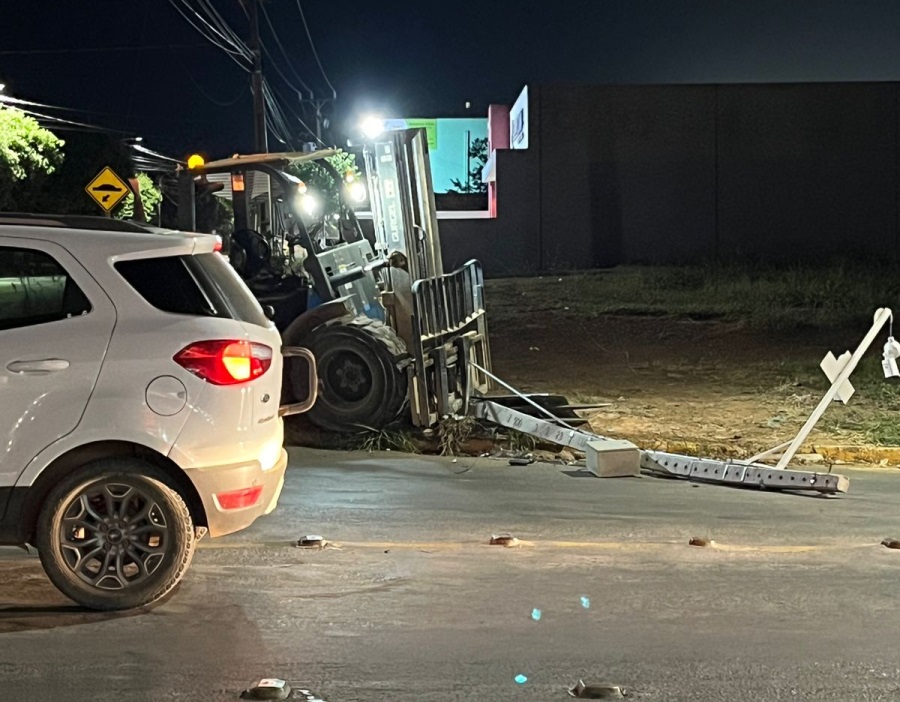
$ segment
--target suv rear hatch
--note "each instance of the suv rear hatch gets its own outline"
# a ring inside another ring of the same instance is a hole
[[[258,459],[264,470],[271,468],[280,457],[283,438],[282,422],[278,415],[282,381],[282,360],[280,335],[249,290],[223,256],[213,251],[189,255],[177,255],[116,261],[115,269],[145,301],[171,318],[171,324],[166,327],[182,345],[172,352],[173,362],[188,370],[195,378],[186,379],[179,375],[189,388],[195,408],[179,436],[178,450],[190,451],[183,459],[184,466],[222,464],[222,430],[231,432],[228,459],[234,463]]]

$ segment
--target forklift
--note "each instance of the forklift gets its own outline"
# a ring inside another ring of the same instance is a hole
[[[425,130],[388,131],[363,149],[365,181],[338,172],[329,161],[335,150],[249,155],[208,162],[193,158],[163,190],[163,225],[190,231],[215,232],[223,236],[223,251],[280,330],[286,350],[284,405],[299,402],[311,396],[306,362],[289,351],[302,346],[314,354],[319,378],[316,402],[306,415],[314,425],[331,432],[374,431],[404,421],[418,427],[432,427],[442,417],[466,412],[471,393],[488,391],[490,378],[465,362],[470,359],[489,372],[490,360],[481,265],[473,260],[451,273],[444,275]],[[339,196],[337,212],[309,205],[316,194],[290,170],[301,164],[314,164]],[[214,197],[229,201],[234,212],[233,230],[216,229]],[[367,233],[354,211],[360,200],[368,200],[373,226]]]
[[[455,271],[444,274],[426,136],[423,129],[388,131],[363,148],[367,194],[373,227],[366,233],[347,194],[348,184],[327,160],[335,151],[238,156],[220,161],[192,164],[176,173],[177,193],[164,191],[164,207],[181,230],[213,231],[210,197],[230,197],[234,212],[234,229],[223,240],[223,248],[280,330],[285,346],[285,402],[323,429],[340,432],[378,431],[398,421],[427,429],[447,418],[472,417],[583,452],[587,470],[599,477],[635,476],[643,472],[667,477],[734,486],[831,494],[846,492],[850,482],[843,476],[789,468],[789,462],[832,400],[846,401],[853,391],[846,380],[880,328],[893,316],[889,309],[878,310],[873,327],[856,352],[822,361],[832,386],[795,439],[744,461],[687,456],[656,450],[642,450],[630,442],[603,437],[583,428],[586,421],[563,396],[523,394],[492,373],[481,263],[471,260]],[[324,170],[340,193],[339,212],[314,215],[314,208],[303,207],[309,187],[289,171],[291,165],[307,161]],[[900,346],[891,338],[885,348],[885,372],[895,375]],[[319,379],[316,387],[311,387],[310,357],[314,357]],[[776,467],[759,462],[779,456]],[[494,388],[503,388],[510,394],[496,395]]]

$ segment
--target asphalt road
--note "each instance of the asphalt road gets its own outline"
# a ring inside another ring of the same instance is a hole
[[[900,552],[879,545],[886,536],[900,537],[900,475],[890,472],[851,472],[851,493],[838,498],[804,497],[644,478],[604,480],[561,466],[510,467],[499,461],[295,451],[280,509],[242,534],[202,544],[186,581],[172,599],[150,611],[124,615],[91,614],[70,606],[45,580],[36,557],[9,550],[0,551],[0,701],[234,700],[256,678],[274,676],[287,679],[329,701],[566,700],[566,688],[581,678],[624,685],[637,700],[898,700],[900,693]],[[291,542],[309,533],[324,535],[335,547],[319,551],[298,550]],[[510,531],[524,542],[512,549],[486,545],[492,533]],[[715,549],[687,546],[692,535],[715,539]]]

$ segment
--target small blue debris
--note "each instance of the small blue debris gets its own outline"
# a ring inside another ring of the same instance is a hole
[[[581,603],[582,607],[586,609],[590,608],[590,600],[587,596],[582,596],[581,599]]]
[[[542,618],[542,613],[540,609],[534,608],[531,615],[534,621],[538,621]]]
[[[521,674],[518,674],[514,679],[516,683],[521,685],[527,683],[528,679],[525,675]]]

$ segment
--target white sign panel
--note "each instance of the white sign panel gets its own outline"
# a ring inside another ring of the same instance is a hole
[[[529,145],[529,117],[528,112],[529,102],[528,87],[526,86],[514,104],[510,112],[510,145],[512,149],[527,149]]]

